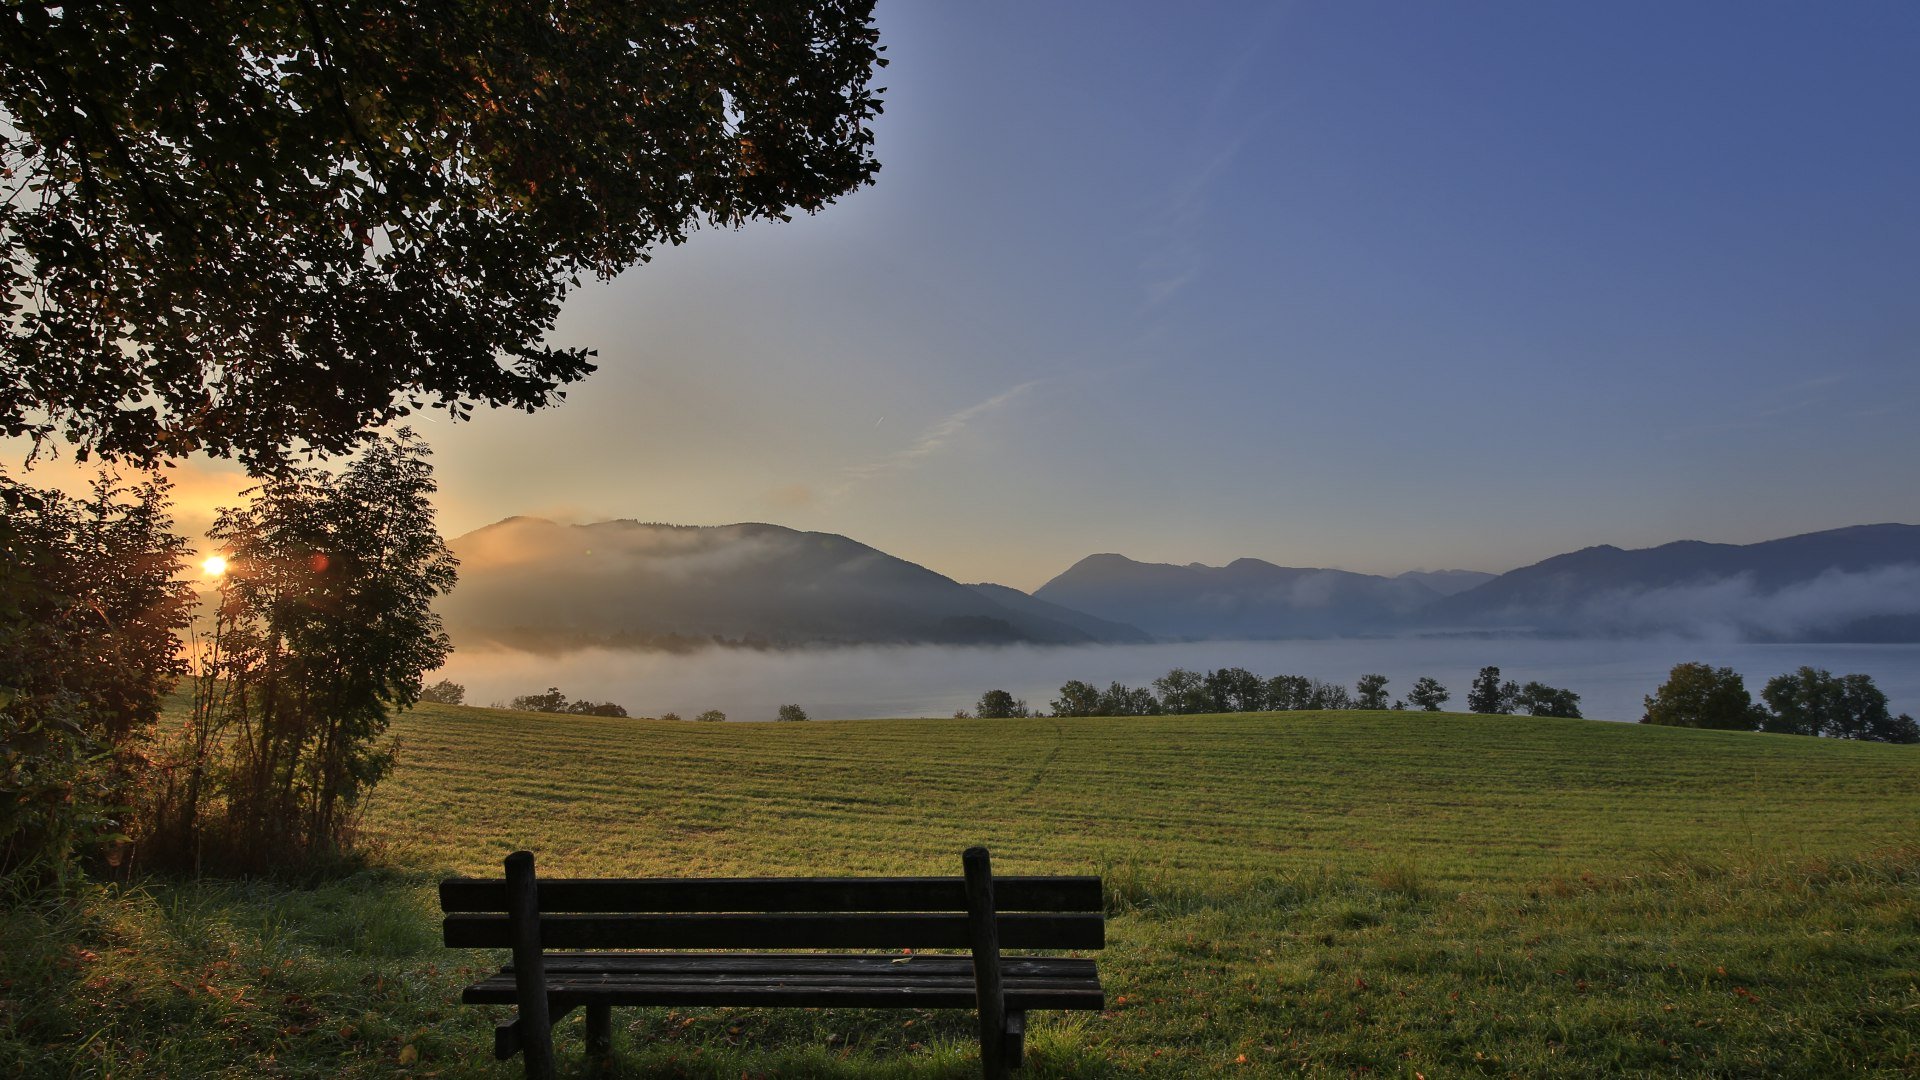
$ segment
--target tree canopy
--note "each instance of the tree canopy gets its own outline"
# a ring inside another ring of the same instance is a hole
[[[299,447],[326,454],[350,451],[370,429],[427,406],[464,418],[478,404],[536,410],[593,370],[592,350],[547,344],[565,291],[587,273],[609,277],[695,229],[815,211],[875,177],[871,121],[881,110],[872,79],[882,60],[869,0],[700,0],[671,4],[602,0],[542,4],[210,0],[199,4],[12,5],[0,18],[0,315],[7,339],[0,360],[0,434],[64,438],[80,454],[147,462],[196,450],[275,468]]]

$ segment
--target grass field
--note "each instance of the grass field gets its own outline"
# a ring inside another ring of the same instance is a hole
[[[508,850],[531,847],[546,875],[956,873],[962,847],[987,843],[1000,872],[1103,874],[1112,918],[1102,963],[1111,1009],[1102,1015],[1036,1014],[1029,1042],[1032,1077],[1332,1075],[1591,1075],[1610,1071],[1692,1076],[1920,1075],[1920,748],[1542,719],[1386,712],[1105,719],[698,725],[426,707],[398,722],[404,764],[377,793],[364,827],[373,870],[311,890],[223,883],[159,883],[0,914],[0,1075],[517,1075],[489,1059],[491,1011],[456,1005],[458,986],[496,958],[441,949],[432,885],[444,872],[495,873]],[[837,1011],[616,1010],[619,1056],[628,1075],[671,1077],[957,1077],[975,1074],[969,1014]],[[578,1021],[561,1026],[562,1059],[578,1067]]]

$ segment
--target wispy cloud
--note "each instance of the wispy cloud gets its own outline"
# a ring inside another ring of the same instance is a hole
[[[1206,211],[1208,190],[1231,168],[1265,118],[1261,115],[1240,123],[1229,133],[1222,135],[1223,119],[1236,113],[1234,105],[1252,68],[1277,31],[1286,10],[1277,7],[1269,9],[1251,33],[1236,36],[1235,43],[1226,53],[1208,99],[1193,127],[1195,152],[1191,154],[1192,165],[1175,181],[1158,230],[1164,236],[1163,248],[1141,266],[1146,296],[1140,314],[1150,312],[1173,297],[1198,277],[1204,268],[1204,257],[1198,237]]]
[[[1045,381],[1036,379],[1021,383],[990,398],[952,413],[927,429],[909,445],[877,461],[851,466],[844,470],[840,482],[827,490],[829,497],[842,498],[859,486],[878,478],[910,471],[962,435],[970,426],[1010,405]]]

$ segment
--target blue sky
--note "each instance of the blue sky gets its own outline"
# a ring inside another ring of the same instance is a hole
[[[443,528],[452,535],[513,513],[705,523],[762,520],[847,534],[956,577],[1034,587],[1089,552],[1219,563],[1240,556],[1379,572],[1451,566],[1500,571],[1593,542],[1643,546],[1685,537],[1740,542],[1867,521],[1920,520],[1920,363],[1920,6],[1909,4],[942,3],[883,0],[878,21],[890,53],[879,184],[794,224],[696,234],[689,244],[569,301],[556,339],[600,348],[603,367],[558,410],[423,424],[441,454]]]

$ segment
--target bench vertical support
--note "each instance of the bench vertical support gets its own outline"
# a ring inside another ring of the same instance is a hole
[[[612,1041],[611,1005],[606,1003],[589,1003],[586,1007],[585,1027],[586,1041],[586,1054],[590,1068],[598,1072],[605,1072],[611,1065]]]
[[[553,1080],[556,1074],[540,930],[540,919],[533,855],[527,851],[517,851],[505,859],[508,909],[520,1026],[520,1042],[528,1080]]]
[[[1024,1064],[1024,1045],[1026,1022],[1026,1012],[1021,1010],[1007,1012],[1005,1041],[1007,1058],[1011,1069],[1021,1069]]]
[[[962,853],[976,991],[983,1072],[986,1080],[1009,1080],[1005,1000],[1001,969],[989,853],[984,847],[972,847]]]

